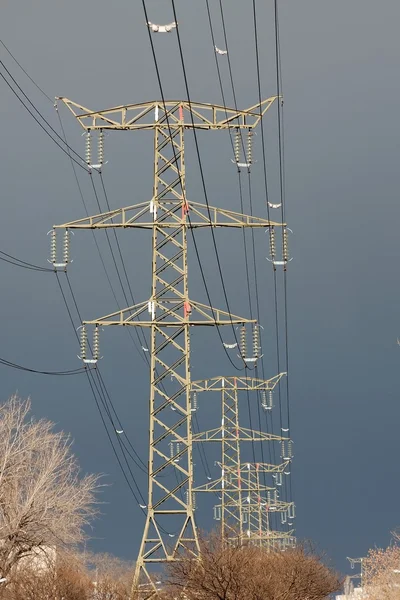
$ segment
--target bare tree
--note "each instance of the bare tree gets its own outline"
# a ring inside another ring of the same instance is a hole
[[[93,554],[88,556],[88,561],[94,586],[93,600],[127,600],[131,590],[134,564],[122,560],[109,554]]]
[[[5,600],[92,600],[93,596],[93,584],[88,574],[85,570],[83,563],[79,556],[68,553],[61,552],[54,563],[48,565],[48,568],[38,570],[31,566],[19,570],[18,575],[7,589],[2,597]]]
[[[189,600],[275,600],[321,600],[341,588],[341,582],[337,574],[322,562],[321,557],[302,546],[282,552],[269,551],[265,548],[252,545],[244,545],[238,538],[237,542],[222,543],[219,534],[213,534],[200,542],[200,560],[185,555],[180,561],[169,564],[167,571],[167,582],[163,589],[166,600],[181,596]]]
[[[363,561],[363,587],[371,600],[397,600],[400,596],[400,540],[398,532],[393,532],[393,540],[390,546],[385,549],[375,548],[370,550],[367,557]]]
[[[33,551],[46,553],[47,548],[64,547],[80,542],[84,536],[84,528],[95,515],[95,492],[98,486],[98,476],[92,475],[80,477],[78,463],[71,451],[71,440],[64,433],[54,432],[52,423],[46,420],[37,421],[29,419],[30,401],[13,396],[4,404],[0,406],[0,576],[9,580],[23,558],[31,555]]]
[[[42,568],[38,569],[32,563],[24,568],[19,570],[11,585],[6,588],[4,595],[0,595],[1,600],[128,600],[131,586],[133,565],[109,554],[96,554],[65,552],[59,552],[55,561],[51,561]]]

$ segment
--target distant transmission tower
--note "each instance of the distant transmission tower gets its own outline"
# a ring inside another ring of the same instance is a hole
[[[188,295],[187,233],[189,228],[268,228],[272,237],[275,227],[282,227],[284,237],[287,231],[283,224],[189,201],[186,196],[184,130],[245,130],[250,135],[277,97],[272,97],[244,111],[233,110],[220,106],[182,101],[154,102],[122,106],[100,111],[92,111],[65,98],[59,98],[73,114],[86,132],[87,147],[86,162],[95,169],[101,169],[103,162],[103,132],[111,130],[123,131],[150,130],[154,132],[154,186],[152,198],[146,202],[54,226],[52,262],[58,266],[56,232],[57,228],[72,229],[138,228],[152,230],[152,287],[150,297],[139,304],[84,323],[81,356],[85,356],[86,326],[102,327],[115,325],[149,328],[150,332],[150,392],[149,461],[147,515],[134,578],[134,590],[146,591],[148,597],[158,591],[148,568],[177,559],[183,549],[197,555],[199,549],[193,509],[192,419],[190,365],[190,327],[255,324],[254,320],[244,318],[197,302]],[[94,131],[98,132],[99,154],[96,164],[92,164],[91,138]],[[251,146],[249,142],[249,156],[244,158],[251,163]],[[171,546],[171,531],[177,532]]]
[[[268,380],[246,377],[220,377],[192,382],[193,395],[204,391],[221,393],[221,427],[192,435],[193,442],[211,442],[221,444],[221,460],[218,464],[221,469],[221,477],[214,481],[195,487],[195,492],[215,493],[222,501],[214,506],[214,518],[221,523],[222,539],[226,541],[239,538],[271,549],[294,543],[293,530],[286,532],[270,530],[270,514],[280,512],[282,524],[290,523],[295,516],[295,507],[293,503],[279,500],[278,488],[282,485],[283,475],[288,472],[292,458],[292,448],[291,439],[245,428],[240,425],[238,391],[255,392],[260,393],[262,406],[267,410],[272,408],[272,398],[273,390],[285,374],[283,373]],[[278,465],[272,464],[243,462],[241,455],[241,448],[244,442],[279,443],[282,462]],[[268,486],[260,482],[260,475],[271,474],[275,485]]]

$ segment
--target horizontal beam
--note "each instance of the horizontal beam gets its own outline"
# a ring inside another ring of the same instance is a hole
[[[168,327],[181,327],[185,325],[198,326],[230,325],[234,324],[256,323],[256,320],[246,318],[190,300],[189,301],[191,311],[190,315],[184,307],[184,301],[172,298],[173,299],[157,299],[144,302],[115,312],[97,319],[83,321],[83,325],[112,326],[122,326],[151,327],[155,325],[160,329]],[[150,309],[155,311],[153,320],[140,320],[140,316],[144,313],[148,313],[149,309],[149,305],[155,305]],[[195,320],[194,315],[201,317]],[[181,309],[181,314],[177,312]]]
[[[289,438],[283,437],[268,433],[266,433],[245,428],[240,428],[239,434],[237,437],[236,432],[231,437],[226,428],[219,428],[193,434],[192,438],[193,442],[216,442],[229,441],[232,439],[239,442],[252,441],[256,442],[261,441],[289,441]]]
[[[264,380],[250,377],[217,377],[209,379],[194,381],[191,384],[191,390],[198,392],[217,391],[219,392],[225,390],[260,390],[269,391],[274,389],[282,377],[286,375],[286,372],[282,372],[268,380]]]
[[[290,464],[290,460],[288,460],[278,465],[267,463],[240,463],[240,473],[243,478],[248,475],[249,471],[252,473],[283,473],[286,467]],[[224,466],[219,462],[215,463],[222,468],[224,468],[226,472],[230,474],[237,475],[237,468],[224,465]]]
[[[188,129],[252,129],[257,126],[263,116],[279,96],[273,96],[244,110],[238,110],[218,105],[181,101],[154,101],[136,104],[129,104],[98,111],[91,110],[65,97],[57,97],[55,101],[60,101],[65,104],[85,130],[150,130],[156,127],[169,130],[181,127]]]
[[[155,226],[159,228],[173,228],[184,225],[189,228],[220,227],[242,228],[247,227],[255,228],[284,227],[285,224],[258,217],[239,213],[225,209],[209,206],[194,202],[188,202],[189,216],[185,216],[182,211],[182,201],[169,199],[160,201],[153,200],[97,214],[54,226],[53,228],[72,229],[132,228],[151,229]],[[154,214],[159,215],[157,220],[152,219]],[[154,207],[158,209],[154,212]]]

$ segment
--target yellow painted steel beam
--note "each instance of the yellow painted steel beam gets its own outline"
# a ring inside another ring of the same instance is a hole
[[[166,101],[164,106],[163,101],[154,101],[136,104],[123,105],[103,110],[93,111],[65,97],[59,97],[55,99],[65,104],[85,130],[147,130],[157,128],[172,130],[177,128],[214,130],[229,129],[253,129],[258,125],[261,119],[279,96],[273,96],[244,110],[238,110],[218,105],[181,101]]]
[[[182,213],[182,200],[169,199],[157,202],[157,215],[159,219],[158,227],[169,229],[184,225],[188,228],[220,227],[235,228],[249,227],[254,228],[285,227],[286,223],[281,223],[212,206],[207,206],[199,203],[187,201],[190,221]],[[154,212],[150,212],[154,207],[154,198],[149,201],[97,214],[54,226],[55,229],[92,229],[115,228],[133,228],[152,229],[154,225]]]
[[[191,384],[192,391],[200,392],[215,391],[221,392],[224,389],[250,390],[248,391],[263,390],[268,391],[273,390],[286,373],[285,371],[267,380],[249,377],[235,376],[226,377],[222,376],[202,380],[194,381]]]

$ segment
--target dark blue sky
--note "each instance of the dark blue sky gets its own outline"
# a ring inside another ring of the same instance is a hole
[[[399,207],[398,200],[399,4],[393,0],[324,3],[311,0],[302,2],[280,1],[282,62],[285,102],[285,139],[288,224],[294,232],[289,242],[293,259],[288,278],[290,370],[292,429],[296,452],[292,472],[297,514],[297,536],[316,540],[343,570],[346,556],[362,556],[371,546],[387,544],[390,530],[399,525],[398,440],[398,300],[400,289],[397,272]],[[35,6],[17,0],[3,3],[1,37],[25,68],[50,96],[64,95],[93,109],[160,98],[140,3],[115,2],[111,8],[104,0],[43,1]],[[56,223],[85,216],[68,159],[38,127],[1,82],[0,121],[1,125],[0,162],[2,188],[1,250],[38,264],[45,264],[48,254],[47,231]],[[134,559],[144,521],[119,472],[84,378],[46,378],[0,367],[3,399],[17,390],[23,396],[31,395],[35,416],[47,416],[72,435],[83,470],[107,473],[102,518],[95,523],[93,547]],[[76,343],[53,274],[25,271],[1,262],[1,357],[41,370],[78,368]],[[132,350],[126,331],[107,331],[102,340],[103,374],[125,427],[144,459],[146,455],[148,381],[141,362]],[[104,179],[112,207],[124,206],[149,199],[152,191],[152,134],[140,133],[107,137]],[[176,3],[192,100],[221,103],[204,3]],[[83,317],[89,320],[117,309],[105,280],[90,232],[78,233],[73,240],[70,275]],[[225,4],[228,37],[238,104],[245,108],[258,100],[250,3]],[[225,134],[209,133],[199,136],[210,204],[240,209],[229,141]],[[221,234],[218,242],[233,313],[246,314],[248,309],[243,270],[243,255],[239,234]],[[149,294],[150,238],[143,232],[126,231],[119,236],[137,300],[145,300]],[[199,333],[193,343],[193,379],[233,373],[213,333]],[[154,38],[166,97],[176,99],[185,96],[175,33]],[[259,7],[260,50],[263,96],[275,94],[273,19],[272,2]],[[261,258],[267,247],[260,231],[258,241],[263,322],[268,332],[273,321],[270,266]],[[53,108],[23,75],[2,48],[0,56],[41,111],[57,126]],[[199,243],[215,305],[225,308],[207,233]],[[275,112],[265,119],[271,195],[277,191]],[[252,179],[255,213],[265,215],[260,143],[257,139]],[[192,142],[187,143],[188,196],[199,203],[204,201]],[[173,21],[170,3],[147,2],[152,22]],[[63,120],[70,143],[83,154],[82,133],[65,110]],[[193,259],[190,284],[192,297],[206,301]],[[272,339],[266,341],[267,376],[276,374]],[[80,175],[90,212],[97,212],[87,175]],[[218,44],[223,47],[218,4],[211,2]],[[221,60],[228,104],[233,104],[226,65]],[[116,289],[117,282],[103,237],[99,237]],[[203,409],[209,427],[219,412],[216,407]],[[211,524],[211,512],[200,516],[206,526]]]

